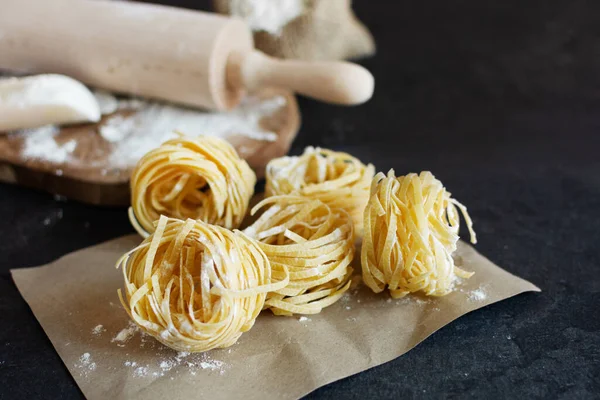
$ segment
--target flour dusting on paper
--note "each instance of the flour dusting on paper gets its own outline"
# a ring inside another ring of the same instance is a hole
[[[130,322],[128,326],[120,331],[111,341],[112,342],[117,342],[117,345],[123,347],[125,342],[129,341],[135,334],[139,329],[133,322]]]
[[[160,377],[164,376],[172,370],[180,371],[182,367],[193,376],[204,371],[211,371],[222,375],[226,372],[227,366],[223,361],[212,359],[208,353],[197,353],[181,352],[175,353],[166,347],[157,353],[156,361],[152,363],[142,364],[137,361],[125,361],[124,366],[129,368],[131,376],[140,378],[145,377]]]
[[[132,358],[122,364],[129,371],[129,375],[134,378],[162,377],[169,373],[179,373],[184,370],[193,376],[203,372],[210,372],[224,375],[229,366],[222,361],[213,358],[207,353],[175,352],[160,343],[155,339],[145,333],[130,320],[128,325],[114,335],[110,342],[127,352],[131,350],[134,354],[136,347],[145,348],[155,353],[154,361],[149,363]],[[91,367],[91,357],[89,353],[84,353],[76,366],[87,374],[91,371],[96,369],[96,363]],[[92,331],[92,335],[99,336],[96,332],[106,331],[103,325],[99,323]]]
[[[470,292],[468,297],[470,301],[482,301],[486,299],[487,295],[484,289],[483,288],[479,288]]]
[[[455,280],[455,286],[454,290],[460,293],[464,294],[469,302],[482,302],[488,299],[488,286],[486,285],[481,286],[474,289],[469,290],[461,286],[467,281],[463,280]]]
[[[104,326],[100,324],[98,325],[92,329],[92,334],[97,335],[103,334],[102,333],[107,330],[103,327]]]
[[[78,361],[74,366],[80,370],[81,375],[87,376],[90,372],[95,371],[97,366],[95,362],[92,361],[92,358],[90,353],[88,352],[84,352],[80,357]]]

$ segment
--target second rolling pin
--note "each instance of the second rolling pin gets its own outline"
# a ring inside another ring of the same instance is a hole
[[[268,86],[285,88],[326,102],[351,105],[365,102],[372,96],[374,84],[373,76],[365,69],[355,64],[344,62],[309,62],[274,59],[254,49],[251,32],[243,21],[215,14],[140,3],[102,0],[3,0],[0,15],[0,69],[30,73],[55,73],[67,75],[93,86],[117,92],[156,98],[197,107],[222,110],[234,107],[246,91]]]

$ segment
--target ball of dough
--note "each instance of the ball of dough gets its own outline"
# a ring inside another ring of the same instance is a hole
[[[151,335],[164,344],[178,351],[201,352],[233,345],[241,334],[249,330],[263,307],[267,292],[280,289],[289,282],[285,273],[280,281],[273,283],[269,261],[257,243],[240,232],[233,232],[220,227],[189,219],[185,221],[161,216],[154,233],[145,239],[143,243],[124,255],[117,265],[123,269],[125,288],[119,295],[122,304],[133,321],[145,332]]]
[[[319,200],[334,208],[341,208],[347,211],[355,224],[355,229],[359,234],[362,230],[364,208],[368,200],[371,181],[375,172],[373,165],[365,165],[357,159],[348,154],[319,148],[307,147],[301,156],[277,158],[268,163],[266,171],[266,187],[265,191],[267,196],[293,194]]]
[[[396,178],[392,169],[387,176],[381,173],[374,176],[370,199],[364,213],[364,234],[361,252],[363,280],[367,286],[377,293],[389,288],[392,297],[398,298],[413,292],[422,292],[426,295],[443,296],[451,292],[455,276],[467,278],[472,275],[455,266],[452,256],[459,238],[459,216],[457,208],[461,210],[470,232],[472,243],[477,243],[471,220],[464,206],[450,196],[440,181],[429,172],[422,172],[418,175],[413,173]]]
[[[264,208],[264,213],[244,232],[259,241],[259,245],[271,262],[274,277],[282,276],[285,270],[289,271],[290,280],[287,286],[268,295],[265,307],[271,309],[277,315],[308,314],[318,313],[325,307],[334,303],[348,290],[353,270],[350,266],[354,256],[353,224],[349,215],[343,209],[333,209],[321,201],[298,196],[274,196],[264,200],[253,209],[253,213]]]
[[[231,229],[239,227],[246,214],[249,202],[254,192],[256,176],[245,160],[240,158],[233,147],[223,139],[199,136],[201,137],[182,137],[168,141],[145,155],[137,164],[132,174],[131,183],[131,200],[133,215],[132,222],[138,231],[144,236],[154,231],[154,223],[162,215],[182,219],[192,218]]]

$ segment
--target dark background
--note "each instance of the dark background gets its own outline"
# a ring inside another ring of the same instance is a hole
[[[408,0],[378,1],[356,0],[355,11],[376,36],[378,55],[362,62],[376,76],[376,93],[368,104],[355,108],[336,107],[300,99],[304,123],[292,150],[297,153],[308,144],[346,150],[384,171],[392,167],[399,173],[428,169],[441,179],[457,199],[468,205],[479,237],[478,250],[509,271],[537,284],[544,292],[521,295],[466,316],[442,329],[409,353],[393,361],[315,391],[309,398],[484,398],[598,398],[600,394],[600,286],[599,269],[600,214],[600,3],[596,0],[452,0]],[[131,232],[124,209],[105,209],[54,200],[50,195],[0,184],[0,398],[81,398],[80,392],[13,283],[8,269],[46,263],[68,252]],[[205,10],[208,1],[182,1],[169,3]]]

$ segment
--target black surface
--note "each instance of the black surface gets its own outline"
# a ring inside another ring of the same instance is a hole
[[[599,275],[600,211],[600,22],[600,2],[579,0],[481,1],[356,1],[357,13],[375,33],[379,51],[376,57],[363,62],[377,78],[376,94],[371,102],[358,108],[334,107],[302,100],[303,126],[294,146],[294,153],[309,144],[346,150],[384,171],[392,167],[399,173],[429,169],[440,178],[456,197],[469,206],[479,238],[478,250],[506,269],[542,287],[541,294],[525,294],[473,313],[447,326],[406,355],[384,365],[317,390],[309,398],[598,398],[600,394],[600,282]],[[124,209],[104,209],[53,200],[52,196],[0,184],[0,317],[0,399],[81,398],[80,392],[13,283],[8,269],[46,263],[68,252],[131,232]],[[192,1],[180,1],[179,5],[199,4]]]

